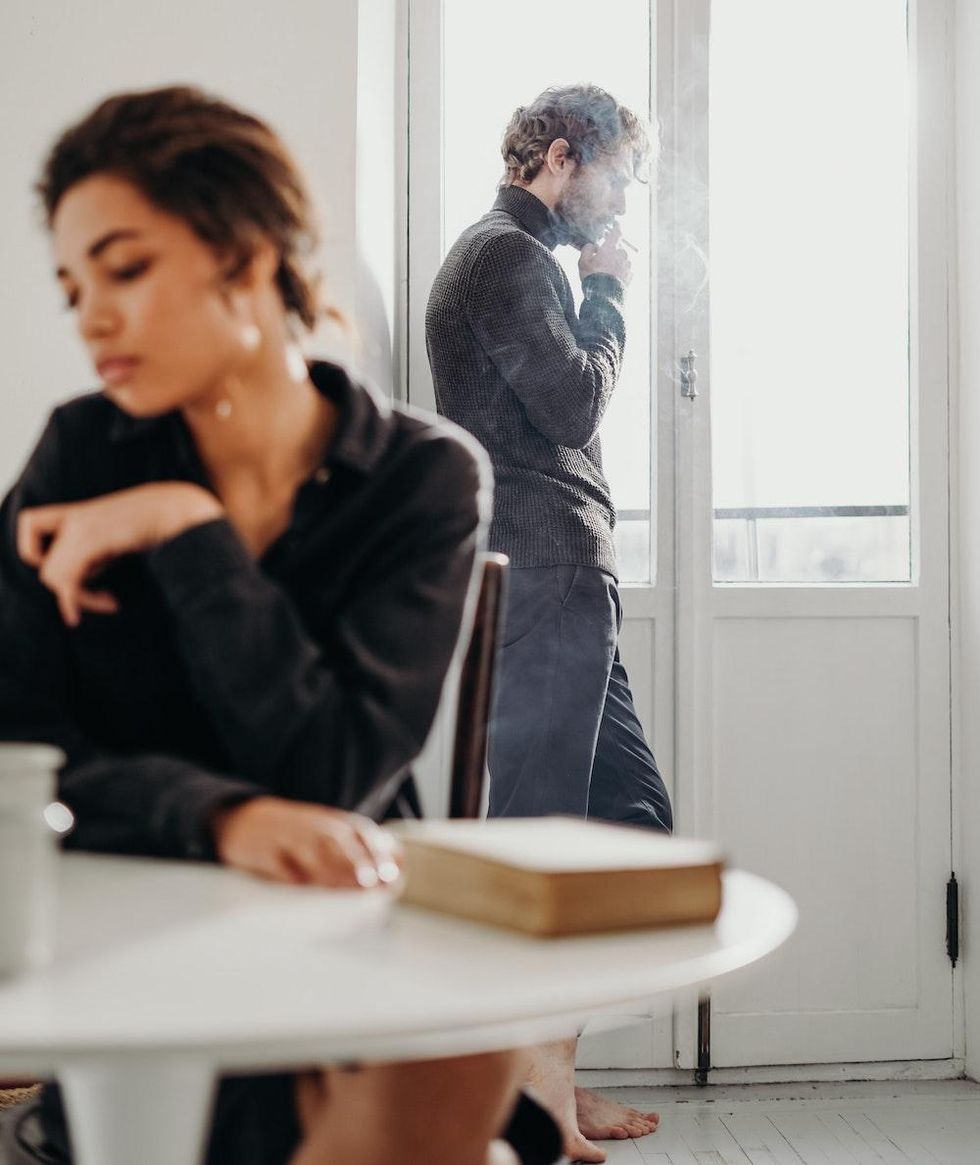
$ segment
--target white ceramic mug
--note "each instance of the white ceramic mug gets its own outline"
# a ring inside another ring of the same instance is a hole
[[[0,742],[0,977],[7,977],[41,965],[49,958],[53,941],[57,837],[60,830],[49,823],[50,809],[56,795],[56,775],[66,758],[59,748],[41,744]]]

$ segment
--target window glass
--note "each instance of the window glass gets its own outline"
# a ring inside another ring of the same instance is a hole
[[[492,6],[474,5],[471,0],[444,0],[444,252],[463,230],[491,207],[503,168],[498,146],[513,110],[551,85],[585,82],[599,85],[643,117],[649,117],[651,82],[650,14],[648,0],[616,0],[615,20],[597,19],[594,0],[500,0]],[[617,543],[621,581],[645,582],[654,578],[652,451],[651,356],[651,187],[634,183],[628,194],[628,211],[623,220],[623,233],[637,248],[626,306],[627,348],[621,379],[600,431],[605,471],[618,512]],[[564,246],[556,251],[579,301],[578,251]]]
[[[718,582],[784,581],[813,582],[909,581],[910,577],[909,316],[909,74],[906,3],[894,0],[712,0],[709,87],[710,241],[710,366],[714,527],[714,577]]]

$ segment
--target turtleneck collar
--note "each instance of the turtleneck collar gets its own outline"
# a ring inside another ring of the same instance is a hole
[[[523,229],[551,250],[565,240],[565,234],[561,220],[537,197],[521,186],[512,185],[501,188],[493,205],[493,210],[502,210],[516,219]]]

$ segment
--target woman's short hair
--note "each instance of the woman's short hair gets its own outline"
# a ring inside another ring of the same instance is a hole
[[[145,91],[125,92],[109,97],[61,135],[50,150],[37,185],[49,228],[61,199],[77,183],[97,173],[113,174],[131,182],[154,206],[185,221],[199,237],[228,259],[229,280],[247,265],[260,238],[270,241],[280,253],[276,281],[285,309],[311,330],[323,311],[319,297],[319,279],[307,267],[318,242],[313,207],[302,176],[280,138],[261,120],[192,86],[173,86]]]
[[[530,105],[520,107],[513,113],[500,146],[506,169],[499,186],[504,187],[516,181],[531,182],[540,171],[550,146],[556,139],[565,139],[569,145],[570,156],[579,164],[587,164],[601,155],[614,155],[625,149],[631,152],[634,176],[643,178],[652,153],[650,138],[641,121],[632,111],[618,103],[609,93],[595,85],[580,84],[545,89]]]

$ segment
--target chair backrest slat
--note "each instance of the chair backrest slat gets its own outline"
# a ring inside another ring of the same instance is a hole
[[[449,818],[476,818],[480,816],[487,752],[489,723],[493,696],[493,683],[509,559],[503,554],[489,553],[481,555],[481,579],[470,641],[461,667],[451,775]]]

